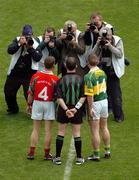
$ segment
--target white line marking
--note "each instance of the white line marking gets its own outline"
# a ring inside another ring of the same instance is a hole
[[[73,137],[72,137],[69,150],[68,155],[67,161],[66,164],[64,172],[64,176],[63,180],[69,180],[70,178],[72,167],[73,160],[75,156],[75,154],[74,141]]]

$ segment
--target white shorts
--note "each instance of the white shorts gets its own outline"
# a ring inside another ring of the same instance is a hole
[[[97,120],[101,118],[107,118],[108,116],[108,100],[106,99],[102,100],[94,102],[93,103],[93,109],[94,115],[93,116],[93,120]]]
[[[32,109],[32,113],[31,118],[34,120],[44,120],[42,119],[47,120],[55,120],[55,107],[54,102],[47,102],[34,100],[33,102]]]

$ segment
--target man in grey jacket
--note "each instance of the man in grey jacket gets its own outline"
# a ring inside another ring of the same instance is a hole
[[[112,30],[107,27],[103,27],[105,28],[102,28],[99,34],[100,35],[92,51],[92,53],[96,53],[100,59],[100,62],[99,67],[103,69],[107,76],[107,86],[108,100],[111,102],[113,114],[114,114],[114,117],[117,122],[122,122],[124,119],[124,114],[122,108],[122,95],[120,85],[120,79],[124,74],[125,69],[124,58],[124,53],[123,42],[121,38],[117,36],[113,35],[112,34]]]

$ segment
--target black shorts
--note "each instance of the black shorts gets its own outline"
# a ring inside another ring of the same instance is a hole
[[[83,112],[82,107],[80,108],[74,116],[75,117],[69,118],[66,116],[66,113],[63,109],[63,107],[62,109],[60,105],[58,108],[57,117],[57,121],[61,123],[69,123],[69,122],[73,124],[81,124],[83,120],[82,121],[83,117]],[[68,106],[69,109],[76,107],[74,106]]]

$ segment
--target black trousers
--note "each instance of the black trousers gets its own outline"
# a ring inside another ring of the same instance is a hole
[[[18,112],[19,110],[19,108],[17,102],[17,93],[20,87],[23,86],[23,90],[25,99],[27,100],[27,93],[29,86],[29,84],[31,76],[26,78],[15,76],[16,77],[7,76],[7,77],[4,87],[5,100],[7,104],[8,108],[8,111],[14,112]]]
[[[120,79],[114,74],[110,75],[107,75],[107,92],[108,96],[109,108],[113,108],[112,109],[114,116],[115,120],[124,120],[124,115],[122,107],[122,94],[120,86]]]

